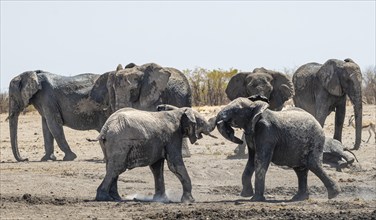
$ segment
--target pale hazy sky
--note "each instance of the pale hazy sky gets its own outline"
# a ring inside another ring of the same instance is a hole
[[[204,1],[33,1],[1,1],[1,91],[7,91],[11,78],[25,71],[40,69],[63,75],[74,75],[87,72],[102,73],[116,68],[119,63],[125,64],[132,62],[139,64],[154,62],[164,66],[171,66],[181,70],[199,67],[210,69],[225,69],[234,68],[244,71],[249,71],[261,66],[282,71],[286,68],[294,68],[309,62],[317,62],[322,63],[331,58],[344,59],[349,57],[359,64],[362,69],[375,65],[376,61],[375,31],[376,21],[375,15],[376,7],[375,1]]]

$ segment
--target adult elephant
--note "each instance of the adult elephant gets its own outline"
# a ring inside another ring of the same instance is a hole
[[[274,110],[281,110],[287,100],[293,97],[294,93],[294,87],[290,79],[287,75],[261,67],[255,69],[251,72],[242,72],[238,73],[231,78],[225,91],[228,97],[231,101],[239,97],[248,97],[258,95],[266,97],[269,101],[269,109]]]
[[[162,67],[154,63],[150,63],[139,66],[132,63],[122,68],[122,65],[118,65],[117,70],[101,77],[97,82],[95,87],[102,87],[107,86],[109,103],[112,113],[121,108],[130,107],[142,110],[155,111],[157,106],[160,104],[169,104],[178,107],[192,107],[192,95],[190,86],[188,81],[184,74],[175,68],[167,67]],[[183,145],[183,157],[190,157],[187,140],[184,138]],[[101,78],[109,78],[106,80],[101,80]],[[99,97],[96,93],[95,97]]]
[[[345,59],[344,61],[335,59],[330,59],[323,64],[315,63],[308,63],[298,68],[293,77],[293,81],[296,94],[293,98],[295,105],[307,111],[315,117],[323,128],[327,116],[333,111],[335,111],[335,128],[334,139],[341,141],[342,137],[342,131],[345,117],[346,105],[346,95],[349,97],[354,107],[355,123],[356,132],[354,149],[359,149],[361,141],[362,119],[362,91],[361,87],[362,77],[361,71],[358,65],[351,59]]]
[[[22,158],[19,153],[17,132],[19,115],[29,104],[33,105],[42,117],[42,124],[45,152],[41,160],[56,160],[54,153],[54,138],[61,150],[65,153],[64,160],[75,160],[76,154],[72,152],[65,138],[63,126],[67,126],[73,129],[82,130],[96,129],[98,132],[110,114],[106,107],[87,99],[96,79],[100,76],[96,74],[83,74],[71,77],[66,77],[39,70],[36,71],[27,71],[17,76],[11,80],[9,88],[9,121],[11,145],[14,156],[17,161],[24,161],[28,158]]]
[[[294,87],[290,79],[287,75],[261,67],[255,69],[251,72],[241,72],[235,75],[231,78],[225,91],[229,99],[233,100],[239,97],[261,96],[267,98],[269,103],[269,109],[274,110],[281,110],[283,107],[285,102],[289,99],[294,95]],[[245,155],[245,141],[235,149],[235,153],[237,156],[241,156]],[[243,139],[244,141],[244,134]]]
[[[44,141],[45,153],[41,160],[56,160],[53,143],[55,138],[58,145],[65,154],[63,160],[74,160],[77,156],[71,151],[64,134],[63,125],[78,130],[100,130],[107,119],[114,111],[111,107],[110,93],[106,85],[113,81],[109,79],[118,71],[112,71],[101,75],[93,74],[83,74],[71,77],[66,77],[43,71],[38,70],[36,71],[28,71],[21,74],[12,79],[10,83],[9,90],[10,101],[9,108],[9,120],[11,144],[14,156],[17,161],[24,161],[28,158],[22,158],[19,153],[17,136],[18,118],[19,114],[30,104],[36,108],[42,117],[42,124]],[[157,103],[154,98],[159,101],[160,97],[155,97],[150,91],[163,95],[169,81],[168,80],[172,74],[166,69],[154,64],[147,64],[139,68],[147,83],[141,93],[143,98],[146,94],[153,96],[139,101],[135,98],[134,102],[142,102],[142,106],[147,106],[147,103]],[[114,106],[126,106],[130,104],[127,102],[122,104],[111,103]],[[127,83],[118,80],[117,83]],[[127,68],[132,68],[132,65],[128,65]],[[136,94],[132,90],[133,97]],[[117,102],[123,102],[120,98]]]

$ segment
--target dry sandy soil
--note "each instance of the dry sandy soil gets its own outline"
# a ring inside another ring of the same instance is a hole
[[[154,190],[153,177],[148,167],[138,168],[123,173],[119,179],[119,191],[124,200],[123,202],[94,202],[96,190],[105,175],[105,165],[99,144],[86,141],[86,138],[97,138],[97,131],[77,131],[65,128],[67,140],[78,157],[74,162],[62,162],[63,155],[57,146],[55,150],[58,161],[40,162],[44,152],[40,117],[36,112],[20,116],[19,131],[19,143],[21,155],[29,158],[29,162],[16,162],[11,151],[8,124],[5,120],[6,115],[1,115],[0,196],[0,219],[180,219],[302,219],[376,219],[376,144],[373,135],[369,143],[362,142],[361,148],[355,153],[360,162],[339,172],[333,167],[324,164],[325,169],[333,179],[337,181],[342,190],[341,194],[335,199],[328,200],[326,189],[316,176],[309,174],[309,188],[311,195],[310,199],[302,202],[288,202],[297,190],[297,178],[292,170],[273,165],[269,168],[266,179],[266,192],[267,202],[250,202],[248,198],[239,197],[241,189],[241,175],[247,159],[230,159],[236,146],[222,138],[218,132],[213,133],[220,138],[216,139],[205,137],[190,147],[192,157],[184,159],[193,184],[193,192],[196,202],[187,204],[179,203],[182,192],[181,183],[165,166],[165,179],[168,196],[174,202],[168,203],[150,202]],[[345,125],[343,133],[344,146],[352,147],[354,142],[354,129]],[[376,119],[376,106],[364,106],[364,119]],[[333,132],[334,113],[327,120],[325,131],[328,136],[332,136]],[[208,117],[216,113],[220,107],[201,108],[196,108]],[[346,121],[352,113],[352,108],[348,107]],[[367,140],[369,132],[363,131],[363,140]]]

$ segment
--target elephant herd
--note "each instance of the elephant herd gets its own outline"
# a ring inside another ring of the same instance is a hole
[[[97,139],[101,146],[106,164],[106,175],[97,190],[96,200],[103,201],[121,200],[117,188],[118,176],[128,169],[143,166],[149,166],[154,176],[155,184],[155,200],[168,201],[165,191],[163,172],[165,159],[169,168],[179,179],[183,187],[182,202],[193,202],[191,182],[182,158],[189,155],[187,139],[192,143],[206,135],[213,136],[209,133],[217,128],[221,135],[231,141],[238,144],[240,153],[248,146],[248,161],[242,176],[243,189],[240,196],[252,197],[253,201],[264,201],[265,175],[270,162],[293,168],[298,178],[298,191],[292,200],[303,200],[308,198],[307,175],[310,170],[323,182],[328,191],[328,198],[333,198],[339,194],[340,189],[332,179],[326,174],[321,165],[323,152],[331,153],[350,162],[354,161],[344,154],[341,143],[347,95],[354,106],[356,137],[354,149],[360,148],[362,121],[361,72],[359,66],[350,59],[341,60],[331,59],[323,64],[309,63],[298,68],[291,81],[285,74],[263,68],[257,68],[251,72],[239,72],[231,78],[226,89],[226,93],[231,102],[209,121],[192,109],[191,90],[187,78],[177,69],[150,63],[139,66],[131,63],[123,67],[119,64],[115,71],[110,71],[100,75],[88,73],[67,77],[40,70],[24,72],[11,80],[9,88],[9,125],[12,151],[17,161],[28,160],[19,155],[17,136],[18,118],[21,112],[29,105],[33,105],[42,117],[42,124],[45,152],[41,160],[56,160],[54,153],[54,139],[65,155],[63,160],[70,161],[78,157],[70,148],[63,131],[63,125],[78,130],[96,130],[100,133]],[[336,111],[334,140],[325,136],[322,128],[326,118],[332,111]],[[282,110],[285,102],[293,97],[295,108]],[[236,138],[233,127],[244,129],[243,139]],[[253,190],[251,179],[255,172],[255,189]]]

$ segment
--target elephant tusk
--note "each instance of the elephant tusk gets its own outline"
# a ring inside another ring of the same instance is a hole
[[[219,125],[225,122],[222,120],[219,121],[215,124]]]
[[[214,139],[218,139],[219,138],[209,133],[208,136],[214,138]]]

